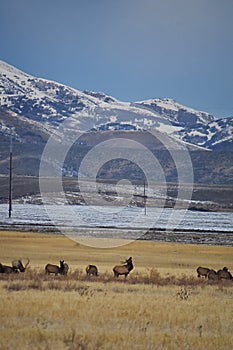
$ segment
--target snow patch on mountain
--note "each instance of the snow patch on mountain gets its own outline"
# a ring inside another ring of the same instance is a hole
[[[172,124],[177,125],[177,124],[183,127],[188,126],[195,125],[199,123],[208,123],[216,119],[213,116],[206,112],[202,112],[182,105],[177,102],[173,99],[167,98],[154,98],[156,99],[151,99],[137,102],[136,104],[144,106],[154,111],[159,114],[167,117]]]

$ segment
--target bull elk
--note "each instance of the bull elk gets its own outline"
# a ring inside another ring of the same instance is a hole
[[[60,266],[55,265],[48,263],[45,267],[45,273],[48,274],[53,274],[57,275],[58,274],[63,274],[64,268],[64,260],[60,260]]]
[[[14,260],[13,259],[12,264],[13,270],[14,268],[17,272],[19,270],[21,272],[25,272],[26,269],[30,262],[30,260],[31,259],[27,258],[27,262],[24,267],[23,264],[21,260],[20,259],[16,260]]]
[[[198,276],[196,277],[200,277],[202,276],[206,278],[208,277],[208,274],[210,270],[209,268],[199,266],[196,271],[197,271]]]
[[[4,273],[8,274],[13,273],[18,273],[19,271],[24,273],[30,261],[29,257],[27,260],[28,260],[25,266],[23,266],[23,264],[21,260],[20,259],[12,261],[12,266],[11,266],[0,264],[0,273]]]
[[[131,257],[125,261],[124,264],[125,265],[117,265],[113,268],[114,276],[114,277],[118,277],[120,275],[124,275],[125,277],[126,278],[129,273],[134,267],[132,261],[132,257]]]
[[[86,272],[87,276],[92,276],[90,275],[94,276],[98,276],[98,270],[96,266],[94,265],[88,265],[86,268]]]

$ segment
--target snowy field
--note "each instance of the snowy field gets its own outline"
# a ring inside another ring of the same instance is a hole
[[[13,205],[12,216],[10,220],[8,217],[8,204],[0,204],[0,221],[1,225],[8,224],[15,224],[26,225],[35,224],[43,226],[47,226],[55,224],[59,226],[76,227],[100,227],[98,226],[134,228],[140,227],[145,228],[165,228],[170,230],[175,229],[186,229],[212,231],[220,231],[233,232],[233,213],[225,212],[204,212],[179,209],[175,210],[170,208],[147,208],[146,215],[145,214],[144,208],[132,207],[81,206],[61,205],[47,205],[17,204]]]

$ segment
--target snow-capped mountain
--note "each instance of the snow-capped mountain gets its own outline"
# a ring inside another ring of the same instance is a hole
[[[5,110],[11,111],[26,118],[47,124],[57,127],[63,121],[70,117],[75,117],[79,130],[102,129],[112,129],[114,124],[115,128],[126,125],[126,129],[129,129],[129,124],[135,130],[146,129],[151,126],[164,129],[169,124],[166,119],[151,111],[123,102],[117,100],[112,97],[102,93],[86,91],[80,91],[52,81],[33,77],[1,61],[0,66],[0,99],[1,107]],[[176,128],[172,128],[173,133]]]
[[[155,129],[160,132],[168,134],[174,140],[186,142],[209,149],[222,147],[227,148],[232,147],[232,131],[233,117],[218,120],[208,113],[198,111],[184,106],[171,99],[157,98],[133,103],[120,101],[104,93],[77,90],[56,82],[31,76],[0,60],[0,105],[2,110],[9,113],[14,118],[18,117],[23,123],[29,123],[30,127],[41,129],[39,133],[49,134],[56,131],[59,125],[70,117],[75,123],[75,128],[81,131],[93,130],[140,130]],[[1,133],[9,131],[6,121],[0,119],[0,129]],[[70,123],[70,129],[74,128],[74,124]]]

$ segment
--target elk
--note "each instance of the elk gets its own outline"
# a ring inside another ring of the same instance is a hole
[[[124,264],[125,265],[117,265],[113,268],[114,276],[114,277],[118,277],[120,275],[124,275],[125,277],[126,278],[129,273],[134,267],[132,261],[132,257],[131,257],[125,261]]]
[[[8,274],[13,273],[17,273],[18,271],[19,270],[15,270],[12,266],[4,265],[3,266],[0,262],[0,273],[6,273]]]
[[[207,273],[207,276],[208,280],[218,280],[218,275],[216,271],[212,269]]]
[[[210,270],[209,268],[201,267],[199,266],[196,271],[197,271],[198,276],[196,277],[199,277],[204,276],[206,279]]]
[[[63,268],[61,267],[61,263],[60,265],[61,271],[59,272],[63,275],[67,275],[69,268],[69,266],[66,262],[65,264],[63,260]]]
[[[25,272],[26,269],[30,262],[30,260],[31,259],[27,258],[27,263],[26,263],[24,267],[22,263],[23,262],[19,259],[20,260],[13,260],[12,262],[12,266],[15,271]]]
[[[64,260],[60,260],[60,266],[55,265],[48,263],[45,267],[45,273],[48,274],[54,274],[56,275],[60,273],[61,274],[63,274],[64,268]]]
[[[98,276],[98,270],[96,266],[94,265],[88,265],[86,268],[86,272],[87,276],[92,276],[90,275],[94,276]]]
[[[232,280],[233,278],[230,272],[229,272],[227,267],[222,267],[224,268],[217,271],[218,279],[222,280],[223,279],[228,280]]]
[[[13,273],[18,273],[19,271],[24,273],[30,261],[29,257],[27,260],[28,260],[25,266],[23,266],[22,261],[20,259],[12,261],[12,266],[4,265],[0,264],[0,273],[8,273],[6,274]]]

